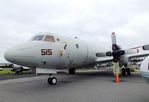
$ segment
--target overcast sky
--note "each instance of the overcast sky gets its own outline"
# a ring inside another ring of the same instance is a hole
[[[73,37],[77,36],[81,39],[88,41],[88,40],[97,43],[95,44],[103,45],[110,48],[111,42],[111,33],[116,31],[117,36],[117,40],[120,45],[124,48],[128,48],[138,46],[149,43],[149,5],[148,7],[149,1],[147,0],[1,0],[0,3],[0,62],[4,62],[3,53],[9,48],[21,43],[28,41],[31,37],[39,32],[49,32],[68,36]]]

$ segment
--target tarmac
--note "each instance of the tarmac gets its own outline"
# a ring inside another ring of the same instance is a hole
[[[11,79],[3,80],[0,81],[0,102],[149,102],[149,84],[146,83],[141,77],[139,73],[134,73],[130,76],[126,76],[124,77],[120,76],[120,81],[122,81],[118,84],[114,83],[114,78],[112,72],[104,72],[90,71],[92,72],[86,71],[88,72],[78,72],[74,75],[70,75],[65,73],[60,73],[62,74],[54,75],[58,78],[58,82],[57,85],[51,86],[47,84],[47,82],[48,76],[32,76],[15,79]]]

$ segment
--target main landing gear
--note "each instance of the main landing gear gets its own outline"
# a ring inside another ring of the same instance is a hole
[[[76,73],[76,69],[74,68],[72,68],[68,70],[69,72],[69,74],[75,74]]]
[[[48,79],[48,84],[51,85],[56,85],[57,83],[57,78],[52,76],[51,74],[50,77]]]
[[[126,73],[129,77],[131,74],[130,68],[122,68],[122,75],[125,76],[126,76]]]

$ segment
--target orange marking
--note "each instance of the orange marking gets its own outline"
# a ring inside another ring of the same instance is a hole
[[[115,77],[115,82],[118,83],[120,83],[119,76],[117,73]]]

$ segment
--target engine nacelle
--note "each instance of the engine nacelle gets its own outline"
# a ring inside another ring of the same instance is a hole
[[[142,49],[145,50],[149,50],[149,44],[147,45],[142,46]]]
[[[120,65],[125,65],[123,66],[128,65],[129,61],[129,58],[127,56],[123,55],[122,57],[121,55],[119,62],[120,60]]]

